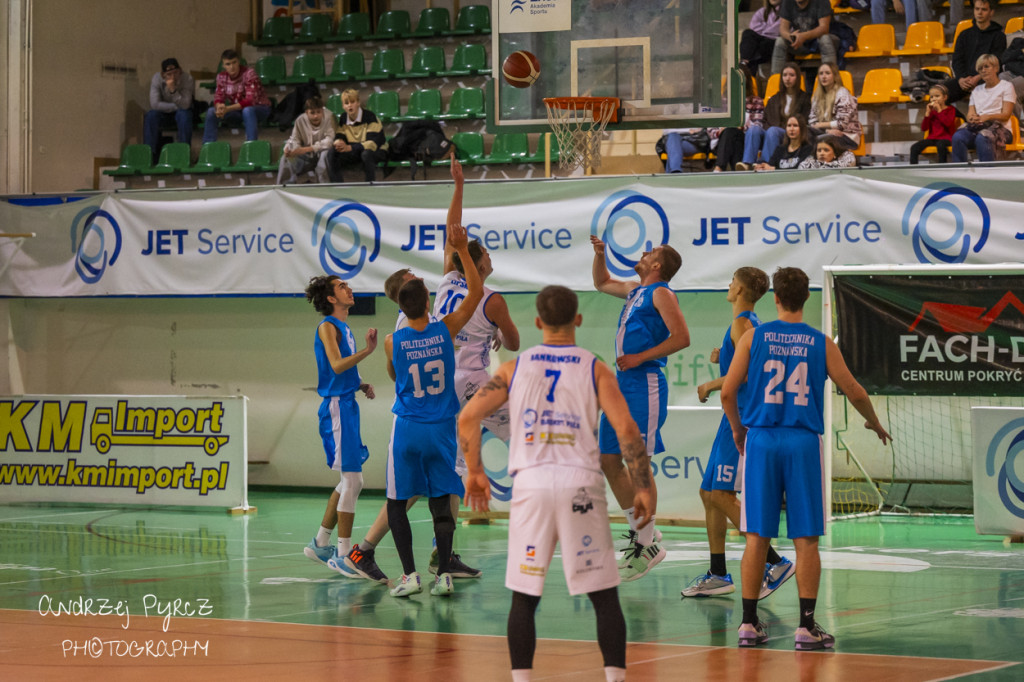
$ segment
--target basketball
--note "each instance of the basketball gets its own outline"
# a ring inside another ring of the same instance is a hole
[[[536,56],[530,52],[521,50],[513,53],[506,57],[502,66],[502,72],[506,82],[516,88],[523,88],[531,86],[540,76],[540,63]]]

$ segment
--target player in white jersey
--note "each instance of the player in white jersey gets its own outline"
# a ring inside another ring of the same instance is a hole
[[[524,351],[516,361],[504,363],[460,413],[459,436],[468,468],[467,501],[476,511],[487,511],[491,487],[480,458],[482,419],[507,402],[512,415],[509,466],[514,482],[510,514],[506,586],[513,591],[507,634],[514,682],[530,679],[536,638],[534,618],[555,546],[560,543],[564,574],[571,595],[587,594],[594,607],[607,680],[625,680],[626,628],[616,590],[620,580],[608,521],[605,488],[596,433],[599,408],[603,409],[618,437],[635,491],[633,504],[640,528],[650,523],[656,507],[656,489],[644,442],[610,369],[585,350],[575,346],[575,329],[581,322],[575,293],[562,286],[547,286],[537,296],[537,326],[543,330],[543,344]]]

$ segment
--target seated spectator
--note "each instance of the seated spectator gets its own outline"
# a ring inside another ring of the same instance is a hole
[[[917,0],[906,0],[906,2],[899,0],[891,0],[895,12],[899,15],[904,15],[907,27],[918,21],[918,11]],[[889,0],[870,0],[871,24],[883,24],[890,23],[886,21],[886,10]]]
[[[937,151],[939,163],[946,163],[948,154],[952,143],[952,137],[957,128],[957,114],[955,109],[947,104],[947,90],[942,84],[935,84],[929,90],[929,99],[926,109],[926,114],[921,123],[922,132],[926,133],[926,138],[914,143],[910,150],[910,164],[917,164],[921,153],[926,148],[934,145]]]
[[[665,173],[684,173],[683,162],[686,157],[700,153],[709,154],[712,148],[711,130],[702,128],[691,128],[689,129],[675,129],[665,130],[662,139],[658,141],[663,143],[666,156]],[[716,143],[718,129],[714,129],[716,136]]]
[[[779,35],[780,18],[778,13],[781,0],[763,0],[763,6],[751,18],[748,28],[743,31],[739,44],[740,65],[748,74],[756,77],[761,64],[766,63],[770,65],[774,49],[775,42]]]
[[[747,96],[745,102],[745,117],[743,127],[721,129],[716,150],[716,158],[714,172],[721,172],[731,166],[736,170],[751,170],[756,159],[757,147],[749,155],[745,146],[745,139],[751,129],[756,127],[763,132],[764,103],[761,98],[753,94],[757,90],[753,75],[747,75]],[[760,142],[761,135],[752,135]]]
[[[776,169],[790,169],[797,168],[804,159],[811,157],[814,153],[814,148],[810,142],[807,121],[801,114],[795,114],[787,117],[785,131],[787,144],[777,146],[767,162],[757,164],[754,170],[763,171],[768,171]]]
[[[331,148],[336,131],[333,115],[326,115],[322,101],[318,96],[306,100],[304,104],[304,113],[297,117],[291,135],[285,145],[281,159],[277,180],[277,184],[293,184],[298,182],[299,177],[311,171],[315,171],[317,183],[324,183],[328,181],[326,162],[327,151]]]
[[[149,98],[150,110],[145,114],[143,135],[144,143],[150,146],[153,152],[153,162],[156,163],[159,149],[160,128],[166,125],[176,124],[178,142],[191,143],[193,124],[193,113],[194,81],[191,75],[182,71],[177,60],[172,57],[163,60],[160,71],[151,78]]]
[[[761,161],[768,161],[776,149],[787,139],[786,122],[791,116],[799,115],[805,122],[810,112],[811,96],[802,88],[800,69],[796,63],[789,62],[784,67],[780,75],[780,91],[765,102],[764,128],[748,128],[744,146],[744,163],[750,164],[756,161],[759,149]]]
[[[856,167],[856,158],[850,150],[844,148],[841,143],[841,137],[826,135],[818,139],[816,146],[816,157],[808,157],[799,164],[798,169],[822,169]]]
[[[374,113],[361,107],[358,90],[346,89],[341,96],[344,113],[344,120],[339,127],[326,158],[327,169],[331,182],[339,183],[344,182],[343,175],[344,168],[359,167],[363,169],[365,182],[375,182],[376,168],[379,163],[387,160],[386,140],[382,125]]]
[[[854,149],[859,146],[862,129],[858,118],[857,101],[847,89],[842,86],[838,67],[831,63],[823,63],[818,69],[818,87],[814,90],[811,101],[810,115],[808,120],[812,133],[816,136],[827,134],[834,136],[845,149]]]
[[[994,55],[982,55],[975,64],[982,81],[971,93],[966,124],[954,133],[952,140],[953,162],[967,162],[968,150],[972,147],[976,149],[978,161],[982,162],[999,160],[1005,156],[1005,145],[1013,139],[1009,123],[1015,102],[1015,93],[1012,84],[998,77],[999,61]]]
[[[240,123],[244,125],[246,141],[257,140],[259,123],[268,119],[271,112],[270,100],[265,94],[263,86],[257,73],[253,68],[241,65],[238,53],[234,50],[228,49],[223,52],[221,56],[223,70],[216,77],[216,88],[213,101],[215,105],[206,111],[203,144],[217,140],[219,123]]]
[[[1019,112],[1024,99],[1024,37],[1020,37],[1020,34],[1013,34],[1014,36],[1009,45],[1002,55],[1001,60],[1003,67],[1000,78],[1012,83],[1015,89],[1018,102],[1015,111]]]
[[[830,33],[830,26],[833,13],[829,0],[782,0],[779,13],[780,17],[779,37],[776,39],[772,57],[772,73],[780,73],[784,65],[793,55],[820,54],[823,62],[837,63],[837,47],[835,39]]]
[[[948,102],[953,104],[967,97],[982,79],[975,66],[980,56],[988,54],[1002,55],[1006,49],[1006,38],[1001,25],[991,20],[994,13],[993,0],[974,0],[973,6],[974,20],[972,26],[962,31],[956,40],[952,60],[953,77],[944,83],[949,93]]]

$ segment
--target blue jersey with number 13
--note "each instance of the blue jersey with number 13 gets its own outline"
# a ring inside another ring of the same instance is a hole
[[[392,362],[396,377],[396,395],[392,410],[394,414],[415,422],[426,423],[436,423],[451,419],[458,413],[459,403],[455,388],[454,376],[455,366],[454,348],[450,334],[444,322],[430,322],[422,332],[406,326],[392,334]]]

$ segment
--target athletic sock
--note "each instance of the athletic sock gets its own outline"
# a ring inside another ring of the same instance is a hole
[[[800,597],[800,626],[809,630],[814,629],[814,613],[816,605],[816,598],[806,598]]]
[[[637,524],[636,520],[634,516],[634,509],[633,507],[623,510],[625,516],[631,530],[635,532],[637,529]]]
[[[359,543],[360,548],[365,551],[375,549],[377,543],[371,542],[368,538],[364,537],[363,541]]]
[[[532,669],[513,669],[511,672],[513,682],[530,682],[532,679]]]
[[[626,668],[609,667],[604,668],[606,678],[606,682],[625,682],[626,678]]]
[[[742,623],[747,623],[755,625],[758,625],[757,608],[757,599],[742,598],[742,604],[743,614],[742,619]]]
[[[315,544],[320,547],[324,547],[330,544],[330,540],[333,532],[333,529],[321,526],[316,536]]]
[[[637,542],[645,547],[654,544],[655,518],[653,515],[648,523],[645,527],[638,530]]]
[[[725,552],[717,554],[713,552],[710,556],[711,560],[710,570],[711,574],[718,576],[725,576],[727,572]]]
[[[348,555],[351,550],[352,546],[351,537],[343,538],[339,537],[338,544],[338,554],[343,557]]]
[[[769,545],[766,559],[768,563],[774,565],[780,562],[782,558],[777,552],[773,546]]]

